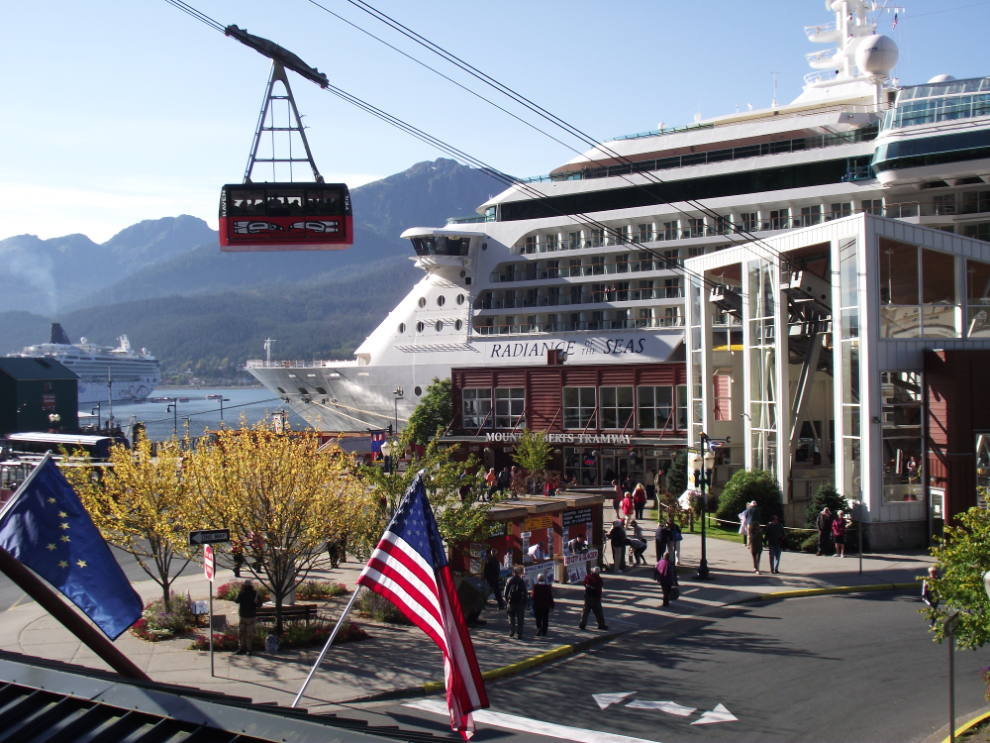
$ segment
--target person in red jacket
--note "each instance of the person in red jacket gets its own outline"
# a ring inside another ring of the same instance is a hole
[[[634,515],[634,503],[630,492],[626,491],[621,503],[622,513],[625,525],[628,527]]]
[[[647,502],[647,492],[642,483],[638,483],[635,488],[632,494],[635,511],[635,518],[640,522],[643,518],[643,512]]]
[[[541,573],[537,576],[537,580],[531,594],[535,620],[537,629],[536,636],[547,636],[549,614],[554,605],[551,585],[546,583],[545,575]]]

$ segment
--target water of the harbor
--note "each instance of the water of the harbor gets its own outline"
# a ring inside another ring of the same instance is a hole
[[[144,423],[149,440],[161,441],[171,438],[175,427],[180,437],[184,437],[187,423],[190,437],[201,437],[205,429],[217,430],[221,423],[221,401],[216,399],[207,399],[208,395],[223,395],[223,421],[227,427],[240,427],[242,414],[248,425],[252,425],[278,411],[288,411],[287,421],[293,429],[300,430],[307,427],[306,423],[268,390],[264,388],[158,388],[152,393],[155,398],[182,398],[176,404],[176,412],[168,411],[169,402],[114,402],[113,407],[113,418],[124,428],[134,419]],[[100,416],[105,423],[110,411],[110,405],[105,402],[100,405]],[[91,412],[81,405],[80,413]]]

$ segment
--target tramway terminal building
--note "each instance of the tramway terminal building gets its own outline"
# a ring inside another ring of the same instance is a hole
[[[772,471],[780,482],[788,524],[803,522],[807,500],[823,482],[833,482],[844,497],[861,502],[865,538],[871,550],[924,547],[943,522],[978,503],[978,485],[986,486],[990,469],[990,394],[985,371],[990,363],[990,243],[941,230],[862,213],[690,259],[685,264],[688,275],[686,354],[689,378],[686,433],[690,445],[698,445],[702,431],[717,439],[732,439],[726,449],[747,468]]]

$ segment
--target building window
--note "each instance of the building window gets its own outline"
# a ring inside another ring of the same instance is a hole
[[[851,202],[846,202],[842,203],[832,203],[829,214],[827,215],[827,219],[837,219],[850,216],[852,212],[852,206]]]
[[[663,223],[663,239],[668,240],[678,239],[678,221],[672,221]]]
[[[789,208],[770,211],[770,228],[774,230],[787,229],[790,227],[790,221]]]
[[[963,235],[969,238],[990,242],[990,222],[986,222],[984,223],[972,224],[963,226]]]
[[[859,330],[860,324],[858,290],[859,274],[858,243],[856,238],[841,240],[838,247],[840,288],[841,340],[840,348],[841,366],[840,372],[842,395],[842,446],[844,469],[842,493],[848,498],[860,500],[862,496],[862,465],[860,373],[861,357]]]
[[[864,213],[879,216],[883,216],[883,203],[882,199],[875,199],[873,200],[865,200],[861,201],[861,208]]]
[[[882,427],[883,447],[883,502],[915,502],[924,499],[923,485],[923,456],[924,446],[922,422],[924,417],[922,375],[916,372],[882,372],[881,377]]]
[[[619,387],[601,387],[599,391],[600,397],[600,403],[601,429],[622,429],[631,424],[634,407],[633,398],[633,387],[627,386]]]
[[[643,243],[652,241],[652,224],[638,224],[638,242]]]
[[[966,262],[967,294],[968,316],[967,314],[967,336],[973,338],[990,338],[990,264],[969,259]]]
[[[581,239],[580,232],[569,232],[568,235],[568,248],[572,250],[577,249],[581,247]]]
[[[495,428],[514,428],[525,425],[524,413],[525,409],[525,388],[495,388]]]
[[[673,430],[673,388],[669,386],[641,386],[637,388],[639,430]]]
[[[803,227],[820,224],[822,220],[822,207],[819,203],[819,205],[810,206],[801,208],[801,226]]]
[[[688,404],[687,385],[678,385],[676,388],[676,415],[677,429],[681,431],[686,431],[688,426]]]
[[[946,253],[881,238],[879,245],[881,315],[881,338],[904,339],[916,337],[943,338],[960,338],[961,330],[956,324],[957,307],[955,281],[955,257]]]
[[[756,232],[759,228],[759,222],[758,213],[754,212],[752,213],[744,213],[740,214],[743,231],[748,232]]]
[[[565,387],[563,391],[564,427],[568,429],[584,429],[590,424],[596,408],[596,392],[595,387]]]
[[[732,417],[731,392],[731,375],[717,375],[713,376],[713,395],[714,407],[713,412],[715,421],[731,421]]]
[[[462,412],[463,428],[470,429],[490,428],[494,425],[491,414],[492,406],[492,388],[464,388],[462,392]]]

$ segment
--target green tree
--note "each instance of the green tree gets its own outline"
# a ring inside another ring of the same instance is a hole
[[[420,471],[425,473],[425,483],[441,537],[449,544],[476,541],[485,533],[491,503],[475,502],[483,480],[483,471],[473,456],[462,462],[452,460],[457,447],[443,446],[434,438],[427,443],[423,456],[409,464],[405,472],[386,472],[378,466],[359,466],[356,473],[371,494],[371,502],[357,520],[348,549],[361,558],[367,558],[375,548],[399,506],[404,495]],[[406,451],[412,435],[408,427],[403,432],[396,447],[397,451]]]
[[[408,420],[404,429],[408,441],[420,445],[426,445],[435,438],[449,425],[453,418],[452,387],[451,380],[434,377],[413,413]]]
[[[929,621],[934,620],[933,630],[936,641],[940,643],[945,638],[944,619],[950,610],[959,610],[956,639],[960,648],[976,649],[983,646],[990,638],[990,602],[986,593],[983,576],[990,568],[990,511],[975,507],[957,516],[958,526],[945,525],[943,540],[931,548],[931,555],[935,558],[938,570],[938,577],[928,582],[939,601],[937,610],[930,607],[919,610]]]
[[[763,470],[738,470],[732,476],[719,495],[719,502],[716,517],[728,521],[737,521],[739,513],[745,510],[748,502],[755,500],[760,511],[761,521],[766,523],[772,515],[783,516],[780,488],[773,473]]]
[[[806,516],[807,526],[815,529],[818,516],[825,507],[829,508],[833,516],[840,510],[849,510],[848,501],[836,489],[832,483],[827,482],[822,484],[812,497],[806,509]]]
[[[525,471],[524,480],[526,486],[532,486],[535,482],[536,486],[542,486],[544,479],[544,471],[552,456],[553,447],[546,441],[545,433],[523,429],[519,439],[515,444],[512,456],[513,461]]]
[[[687,488],[688,481],[687,472],[687,453],[685,448],[677,451],[672,462],[671,468],[667,473],[666,486],[667,484],[667,491],[678,498]]]

